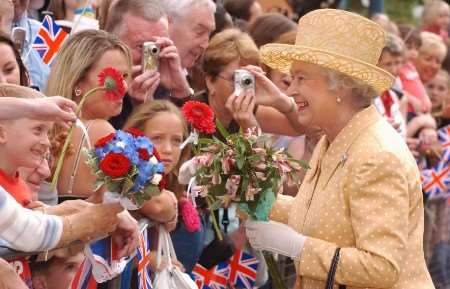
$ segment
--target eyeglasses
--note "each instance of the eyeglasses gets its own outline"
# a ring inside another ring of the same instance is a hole
[[[234,83],[233,76],[229,77],[224,76],[220,74],[218,74],[217,77],[229,82],[233,83],[233,81]]]

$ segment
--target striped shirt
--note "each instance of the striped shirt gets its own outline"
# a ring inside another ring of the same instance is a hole
[[[29,252],[34,251],[42,251],[54,248],[58,243],[61,237],[63,229],[63,223],[61,218],[56,216],[42,214],[22,207],[0,186],[0,237],[3,241],[7,242],[12,249]]]

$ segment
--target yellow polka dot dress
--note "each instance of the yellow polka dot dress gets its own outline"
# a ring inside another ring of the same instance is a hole
[[[362,288],[431,289],[433,285],[425,263],[423,249],[423,231],[424,213],[420,177],[415,161],[401,136],[379,115],[374,107],[370,106],[357,114],[339,134],[333,142],[329,143],[325,137],[319,142],[313,154],[308,171],[296,197],[279,196],[271,214],[271,220],[286,223],[307,237],[300,261],[296,263],[298,277],[295,288],[308,289],[323,289],[333,255],[337,247],[341,248],[341,256],[336,275],[336,283],[347,285],[347,289]]]

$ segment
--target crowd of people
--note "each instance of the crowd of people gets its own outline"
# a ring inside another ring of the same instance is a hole
[[[0,288],[67,289],[85,258],[82,244],[109,235],[118,247],[120,256],[129,256],[138,248],[140,219],[145,218],[169,230],[178,259],[176,265],[188,273],[198,263],[209,269],[245,247],[277,253],[282,263],[295,264],[297,278],[293,288],[324,288],[329,281],[351,288],[450,289],[450,182],[448,144],[450,137],[450,62],[449,52],[450,6],[443,0],[425,0],[420,26],[397,23],[384,13],[375,13],[368,18],[338,8],[340,1],[313,1],[317,7],[302,6],[303,1],[284,1],[289,13],[256,0],[0,0],[0,248],[7,249],[8,255],[0,256]],[[210,211],[200,196],[194,207],[185,187],[179,180],[194,169],[192,147],[183,145],[191,130],[179,108],[190,99],[210,105],[216,118],[229,132],[236,133],[257,127],[267,134],[273,148],[286,150],[294,158],[309,163],[309,169],[301,171],[295,184],[286,183],[272,210],[270,222],[240,220],[234,206]],[[139,128],[153,143],[164,165],[165,188],[136,211],[128,211],[116,203],[103,203],[106,187],[96,188],[96,176],[90,168],[83,150],[117,129]],[[99,73],[110,66],[118,71],[126,81],[124,96],[108,100],[101,89],[84,99],[84,95],[97,87]],[[59,33],[51,29],[47,59],[34,45],[45,15],[50,15],[68,36],[55,48]],[[247,70],[254,77],[255,89],[235,94],[234,72],[238,69]],[[151,42],[158,47],[157,69],[143,70],[145,42]],[[272,288],[272,279],[261,257],[255,288]],[[149,264],[153,273],[159,271],[156,252],[157,230],[156,226],[148,232],[152,245]],[[70,142],[55,188],[50,184],[67,138]],[[29,267],[30,275],[24,281],[12,265],[18,261]],[[193,209],[201,225],[192,230],[184,211]],[[219,238],[213,228],[212,216],[217,219],[224,238]],[[74,113],[83,98],[81,112]],[[137,288],[136,280],[131,280],[131,288]]]

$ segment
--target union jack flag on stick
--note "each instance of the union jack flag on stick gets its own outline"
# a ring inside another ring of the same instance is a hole
[[[253,289],[256,281],[258,265],[259,265],[259,260],[253,256],[241,250],[237,250],[228,262],[230,271],[229,280],[230,284],[239,288]]]
[[[50,66],[55,58],[62,44],[69,34],[65,31],[58,25],[54,21],[52,17],[46,14],[32,46],[39,54],[42,59],[44,63]]]
[[[85,259],[80,266],[72,281],[70,286],[69,289],[97,289],[97,284],[92,274],[92,266],[91,262],[87,259]]]
[[[425,195],[429,199],[433,199],[445,197],[449,197],[450,173],[450,168],[448,165],[448,163],[441,160],[436,166],[430,169],[426,169],[421,171],[422,177],[422,188]]]
[[[137,251],[138,265],[138,289],[150,289],[152,288],[151,284],[150,271],[149,263],[150,259],[150,244],[147,231],[147,227],[141,231],[139,241],[139,246]]]
[[[229,278],[229,268],[228,264],[223,262],[224,263],[220,263],[209,270],[199,264],[196,264],[192,271],[192,275],[193,279],[196,283],[199,289],[227,289],[228,282]]]

